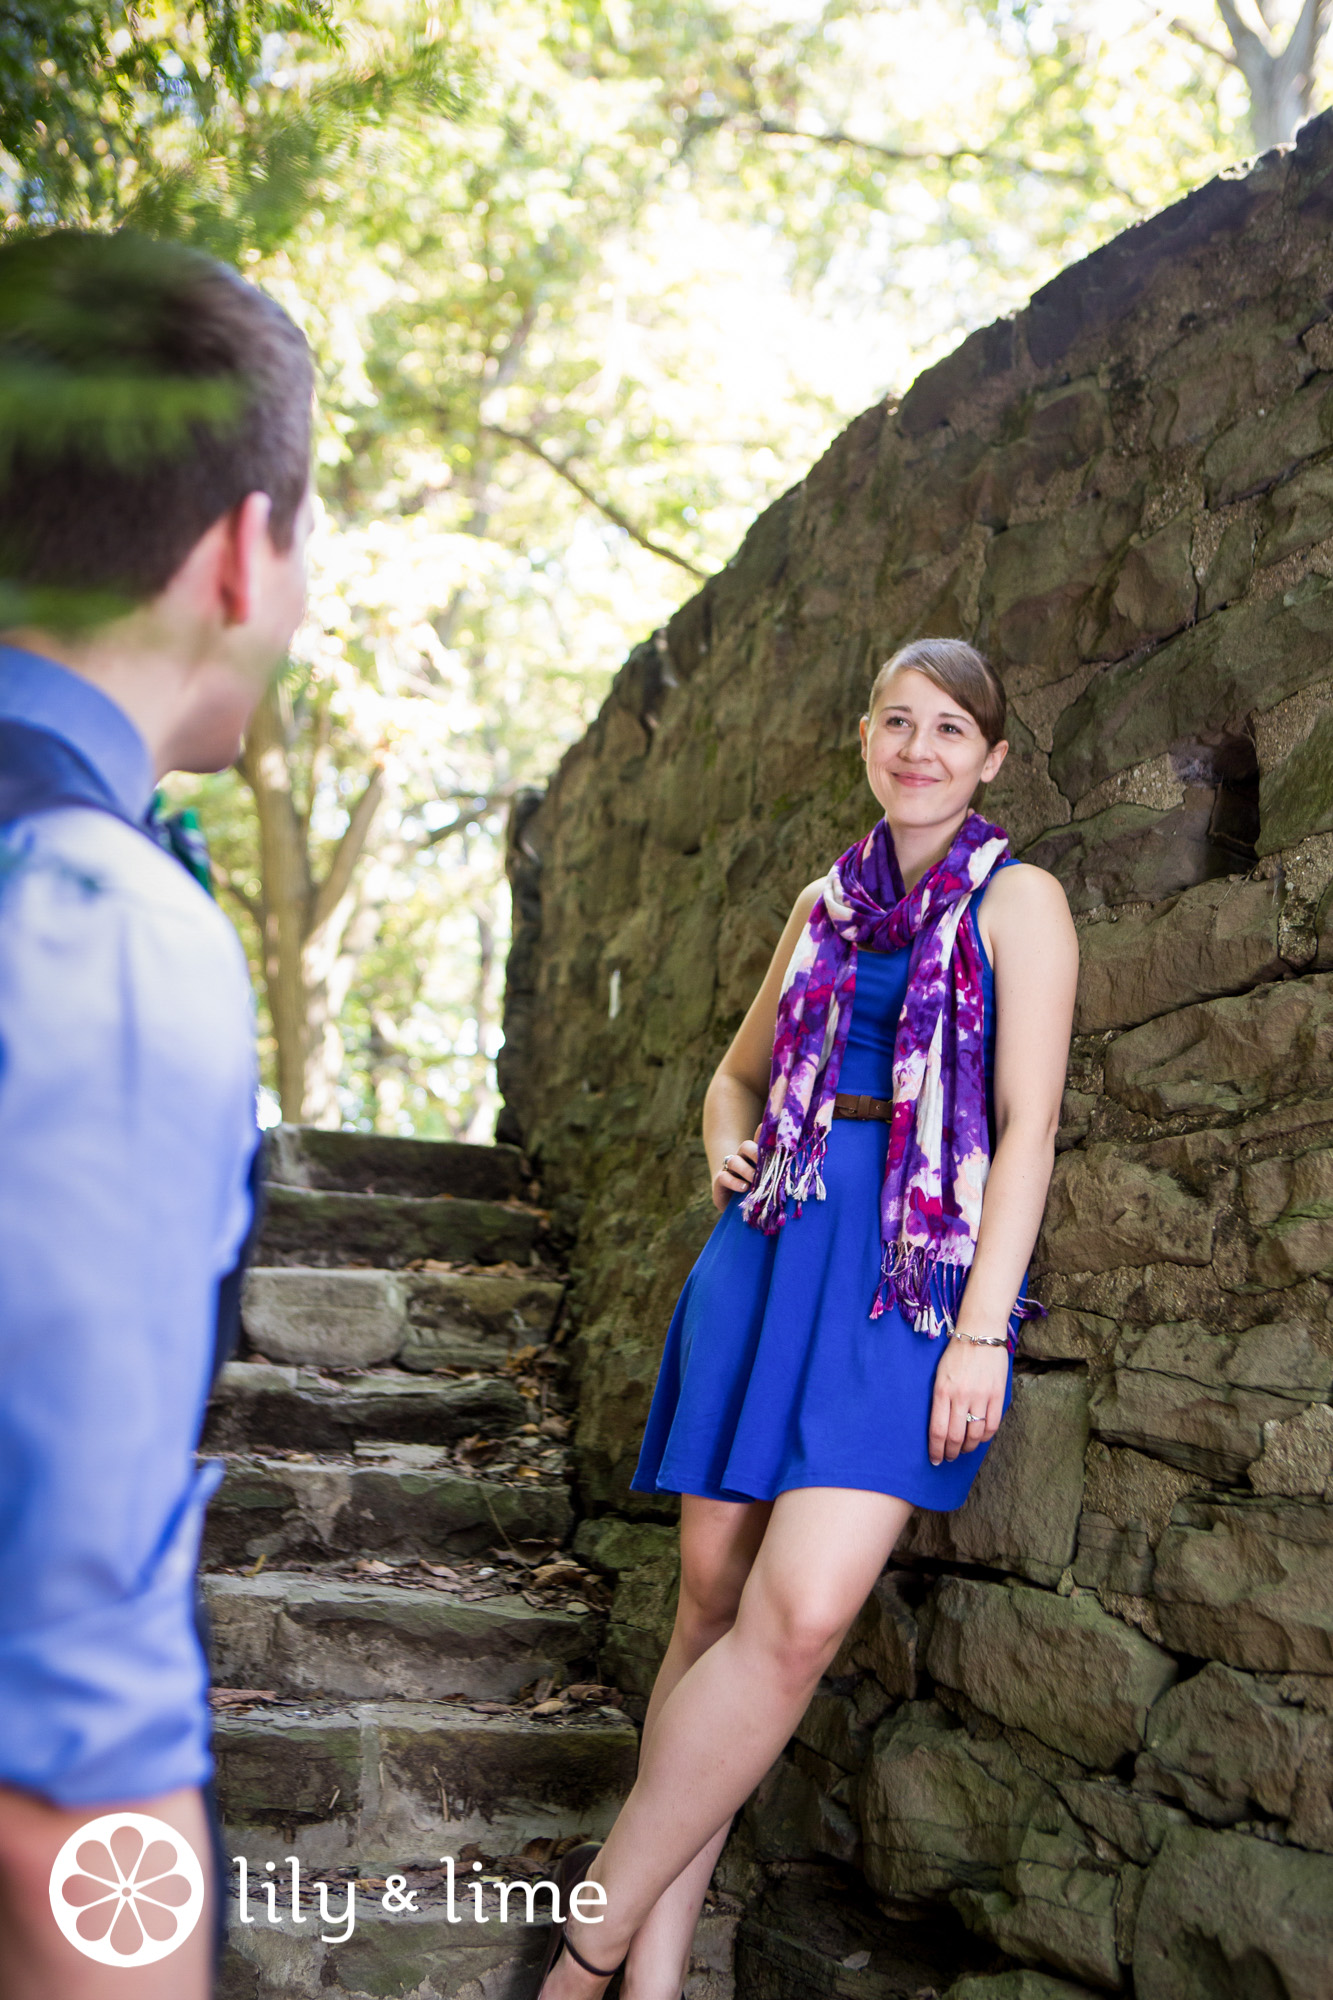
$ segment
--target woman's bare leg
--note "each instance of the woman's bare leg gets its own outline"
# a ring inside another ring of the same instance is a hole
[[[672,1637],[655,1681],[643,1727],[640,1755],[641,1767],[665,1701],[692,1665],[733,1626],[741,1596],[771,1512],[771,1502],[733,1503],[683,1495],[680,1526],[681,1570],[680,1594]],[[727,1831],[725,1825],[668,1885],[639,1926],[629,1952],[623,1988],[625,2000],[679,2000],[702,1903]]]
[[[736,1623],[687,1670],[662,1705],[631,1793],[590,1873],[607,1891],[605,1915],[600,1923],[571,1921],[571,1940],[594,1965],[615,1966],[659,1897],[744,1802],[787,1742],[826,1667],[875,1582],[912,1510],[909,1503],[885,1495],[828,1487],[799,1489],[779,1495],[741,1597]],[[563,1952],[543,1986],[541,2000],[599,2000],[605,1985]]]

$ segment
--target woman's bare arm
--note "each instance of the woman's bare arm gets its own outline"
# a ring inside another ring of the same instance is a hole
[[[754,1136],[761,1119],[768,1088],[773,1042],[783,975],[824,883],[822,879],[807,886],[798,897],[772,956],[765,978],[707,1088],[703,1111],[703,1136],[715,1205],[722,1210],[732,1195],[745,1190],[752,1180],[757,1152]]]
[[[1043,870],[1021,864],[996,876],[982,907],[979,924],[994,967],[997,1021],[994,1085],[996,1145],[984,1196],[975,1257],[958,1316],[958,1333],[990,1340],[1003,1335],[1040,1227],[1054,1161],[1054,1143],[1065,1079],[1078,969],[1077,939],[1061,885]],[[930,1430],[931,1459],[950,1458],[994,1435],[1000,1420],[1007,1369],[1005,1351],[958,1338],[940,1360]],[[967,1410],[985,1414],[985,1430],[969,1432],[961,1421]]]

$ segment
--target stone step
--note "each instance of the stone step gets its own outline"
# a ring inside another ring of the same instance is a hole
[[[303,1868],[435,1866],[443,1853],[473,1842],[493,1857],[518,1853],[531,1839],[605,1833],[635,1778],[638,1738],[631,1722],[611,1708],[553,1723],[523,1713],[482,1716],[463,1706],[393,1702],[302,1711],[270,1706],[218,1719],[215,1730],[219,1804],[230,1844],[228,1850],[258,1862],[281,1861],[295,1839]]]
[[[402,1446],[385,1458],[314,1460],[242,1455],[229,1459],[222,1484],[209,1505],[203,1541],[205,1566],[246,1566],[262,1558],[275,1565],[366,1553],[399,1559],[417,1555],[471,1555],[502,1541],[562,1543],[574,1524],[568,1488],[563,1483],[480,1478],[430,1464],[431,1447]]]
[[[485,1376],[459,1380],[380,1369],[335,1380],[313,1368],[274,1365],[264,1360],[228,1363],[219,1378],[209,1406],[203,1438],[205,1452],[239,1452],[272,1448],[348,1453],[360,1441],[376,1440],[442,1446],[469,1435],[506,1436],[529,1418],[529,1406],[510,1380]]]
[[[275,1571],[249,1577],[206,1575],[201,1582],[212,1631],[210,1654],[215,1685],[332,1697],[437,1701],[451,1697],[508,1698],[540,1676],[569,1677],[565,1670],[577,1663],[592,1668],[599,1623],[597,1616],[535,1607],[510,1594],[467,1604],[432,1590],[334,1580],[304,1573]]]
[[[563,1286],[553,1280],[484,1273],[464,1274],[366,1269],[341,1270],[299,1265],[257,1267],[248,1274],[243,1301],[243,1321],[248,1340],[259,1353],[274,1361],[338,1369],[367,1367],[396,1359],[418,1373],[444,1367],[499,1367],[518,1348],[545,1341],[553,1328],[563,1297]]]
[[[524,1896],[512,1897],[509,1922],[500,1922],[498,1904],[480,1925],[473,1915],[470,1891],[458,1899],[459,1921],[448,1922],[442,1897],[436,1896],[406,1912],[387,1913],[382,1903],[389,1891],[378,1884],[356,1894],[351,1935],[345,1937],[346,1885],[331,1887],[327,1901],[333,1924],[325,1930],[314,1907],[306,1911],[300,1928],[288,1914],[284,1887],[277,1900],[279,1924],[269,1925],[263,1891],[249,1895],[249,1922],[243,1924],[236,1901],[229,1908],[229,1942],[220,1974],[216,2000],[367,2000],[367,1996],[410,1996],[410,2000],[532,2000],[549,1933],[547,1922],[524,1923]],[[550,1897],[543,1893],[535,1907],[544,1912]]]
[[[453,1197],[418,1198],[304,1190],[270,1185],[258,1256],[259,1263],[331,1266],[360,1262],[397,1269],[418,1257],[469,1263],[531,1262],[543,1235],[543,1219],[535,1209]]]
[[[495,1201],[525,1198],[531,1183],[520,1150],[511,1146],[447,1142],[280,1124],[269,1136],[266,1170],[269,1181],[293,1187],[385,1195],[427,1196],[448,1195]]]
[[[456,1895],[455,1921],[449,1921],[441,1892],[418,1893],[416,1907],[408,1912],[386,1912],[383,1876],[359,1890],[353,1908],[354,1926],[345,1940],[347,1897],[344,1885],[329,1889],[330,1927],[320,1925],[318,1908],[310,1904],[298,1929],[287,1908],[288,1870],[278,1865],[277,1923],[270,1926],[262,1890],[249,1896],[249,1924],[242,1924],[235,1899],[229,1907],[229,1943],[222,1967],[216,2000],[368,2000],[368,1996],[393,1996],[393,2000],[532,2000],[550,1932],[546,1921],[525,1924],[526,1900],[521,1891],[510,1894],[508,1921],[502,1921],[497,1889],[484,1890],[485,1923],[476,1922],[470,1889]],[[698,1925],[683,2000],[733,2000],[736,1990],[729,1967],[736,1917],[709,1911]],[[539,1918],[549,1909],[549,1891],[533,1898]],[[459,1884],[470,1871],[455,1864]]]
[[[553,1331],[563,1300],[565,1285],[549,1279],[508,1277],[490,1273],[454,1274],[420,1272],[406,1275],[408,1332],[398,1356],[401,1366],[417,1371],[446,1367],[494,1367],[518,1349],[545,1341]]]

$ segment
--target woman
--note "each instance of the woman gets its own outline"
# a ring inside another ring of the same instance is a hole
[[[685,1287],[672,1320],[634,1487],[681,1493],[681,1595],[674,1632],[648,1707],[638,1779],[603,1848],[578,1850],[565,1884],[586,1873],[579,1909],[553,1938],[540,2000],[596,2000],[625,1954],[624,2000],[678,2000],[700,1905],[733,1815],[781,1751],[916,1506],[949,1511],[962,1503],[1008,1404],[1015,1328],[1033,1311],[1023,1287],[1049,1184],[1074,1001],[1078,948],[1062,888],[1044,871],[1011,861],[1006,836],[971,809],[976,788],[995,777],[1006,755],[1004,689],[983,657],[961,641],[929,639],[906,646],[877,674],[859,731],[868,780],[884,818],[796,901],[762,986],[706,1092],[702,1129],[720,1218]]]

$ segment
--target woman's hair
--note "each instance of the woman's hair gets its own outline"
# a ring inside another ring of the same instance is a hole
[[[990,746],[1004,738],[1007,706],[1004,687],[996,671],[980,652],[962,640],[946,638],[921,638],[903,646],[878,670],[871,688],[868,707],[872,714],[881,685],[897,670],[907,668],[922,673],[960,704],[976,721]]]

